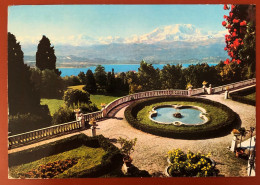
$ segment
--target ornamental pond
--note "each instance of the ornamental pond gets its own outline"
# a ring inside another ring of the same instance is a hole
[[[202,115],[204,111],[200,110],[202,108],[198,108],[190,106],[186,106],[176,107],[178,106],[164,105],[166,106],[162,106],[154,107],[152,112],[151,113],[151,119],[155,121],[155,122],[169,124],[177,122],[180,123],[187,125],[197,125],[205,123],[205,116],[202,116]]]

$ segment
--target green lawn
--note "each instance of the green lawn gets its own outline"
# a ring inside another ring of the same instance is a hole
[[[60,160],[64,160],[68,159],[77,158],[79,162],[75,165],[54,177],[55,178],[65,178],[71,175],[72,174],[76,174],[84,170],[89,169],[96,166],[97,165],[101,164],[102,158],[106,153],[102,148],[93,148],[82,145],[81,147],[61,153],[47,157],[43,158],[39,160],[24,164],[12,167],[9,168],[10,175],[14,178],[19,178],[18,173],[24,173],[28,172],[33,169],[37,169],[40,165],[45,165],[48,163],[54,162]]]
[[[228,114],[224,111],[217,107],[210,105],[198,102],[178,101],[167,101],[169,102],[165,102],[155,103],[151,105],[147,106],[146,106],[138,112],[137,117],[137,118],[140,122],[141,123],[146,125],[153,126],[160,128],[164,128],[180,130],[187,130],[197,128],[195,127],[178,127],[171,125],[157,124],[149,119],[149,113],[155,105],[156,106],[168,104],[176,104],[185,105],[198,106],[204,108],[207,112],[207,117],[208,117],[210,121],[210,125],[212,125],[213,126],[218,124],[219,123],[224,122],[227,120]],[[207,124],[203,125],[200,125],[200,128],[206,127],[209,125]]]
[[[59,99],[41,99],[41,105],[48,105],[50,112],[51,116],[53,116],[53,115],[64,103],[64,101]]]
[[[121,93],[116,93],[108,95],[98,94],[91,94],[90,97],[91,102],[97,105],[98,108],[101,109],[101,103],[103,103],[107,104],[118,98],[126,95],[126,93],[120,92]],[[64,106],[64,101],[59,99],[41,99],[41,105],[48,105],[51,115],[52,116],[63,104]],[[76,89],[84,91],[82,88],[85,86],[83,85],[79,85],[75,86],[69,86],[68,89]]]
[[[84,85],[78,85],[74,86],[69,86],[68,89],[79,89],[77,90],[85,91],[83,89]]]
[[[256,100],[256,92],[253,93],[245,96],[243,96],[247,99],[254,100]]]
[[[97,105],[98,108],[101,109],[101,103],[103,103],[107,104],[118,98],[126,95],[126,93],[120,92],[121,93],[116,93],[107,95],[99,94],[91,94],[90,97],[91,102]],[[79,85],[75,86],[69,86],[68,89],[76,89],[84,91],[82,88],[85,86],[83,85]]]
[[[107,104],[120,97],[122,96],[105,95],[93,94],[95,95],[91,94],[90,97],[91,102],[96,104],[99,109],[101,109],[101,103],[103,103]]]

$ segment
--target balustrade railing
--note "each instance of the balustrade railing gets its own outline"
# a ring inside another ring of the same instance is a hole
[[[63,123],[65,124],[56,125],[36,130],[32,131],[11,136],[8,137],[8,141],[9,149],[12,148],[31,143],[46,139],[60,135],[67,134],[77,130],[84,129],[81,121],[72,121],[74,122]],[[204,93],[204,88],[199,88],[195,89],[192,89],[190,95],[188,90],[158,90],[142,92],[137,93],[121,97],[113,101],[100,111],[84,114],[82,118],[84,122],[88,122],[92,119],[99,120],[105,117],[107,117],[109,112],[117,106],[122,104],[133,100],[152,97],[163,96],[167,96],[180,95],[185,96],[192,95],[196,95]],[[223,91],[225,91],[227,87],[230,89],[241,87],[248,85],[255,84],[257,79],[253,78],[248,80],[243,81],[229,84],[217,87],[212,88],[212,93],[217,93]]]
[[[252,78],[254,79],[250,79],[234,83],[228,84],[225,85],[212,88],[213,92],[214,93],[218,93],[224,91],[228,88],[230,90],[241,87],[255,84],[256,82],[256,78]]]
[[[8,137],[8,148],[14,148],[18,146],[19,146],[36,142],[54,137],[65,134],[70,133],[74,131],[78,130],[83,127],[82,126],[81,121],[72,121],[74,122],[70,122],[62,124],[52,126],[40,129],[27,132],[11,136]]]

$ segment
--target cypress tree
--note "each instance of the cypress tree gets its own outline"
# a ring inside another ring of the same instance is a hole
[[[52,47],[50,41],[44,34],[38,45],[37,51],[36,54],[36,67],[40,69],[41,71],[46,69],[53,70],[54,70],[56,74],[60,75],[62,73],[57,69],[56,68],[56,60],[55,51],[53,45]]]
[[[83,88],[83,90],[84,90],[90,93],[96,93],[97,91],[96,81],[93,74],[91,70],[89,69],[86,74],[86,84]]]
[[[21,46],[19,42],[17,42],[16,38],[13,34],[9,33],[8,34],[8,94],[9,110],[9,114],[12,115],[19,113],[26,113],[31,111],[29,110],[34,110],[36,106],[40,106],[40,99],[39,94],[35,89],[33,85],[30,80],[30,76],[31,74],[29,69],[30,69],[24,62],[23,55],[23,51],[21,50]]]

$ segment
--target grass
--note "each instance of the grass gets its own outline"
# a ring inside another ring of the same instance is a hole
[[[108,104],[116,99],[126,95],[128,93],[122,92],[116,92],[118,93],[107,94],[103,95],[105,94],[90,94],[90,98],[91,102],[97,105],[98,109],[99,109],[103,108],[101,107],[101,103],[103,103]],[[83,89],[84,85],[78,85],[74,86],[69,86],[68,89],[77,89],[83,91],[84,91]]]
[[[101,109],[101,103],[103,103],[108,104],[116,99],[126,95],[128,93],[123,92],[119,92],[117,93],[109,94],[103,95],[105,94],[90,94],[90,101],[95,104],[99,108],[97,109]],[[53,115],[60,107],[64,105],[64,101],[59,99],[41,99],[41,105],[48,105],[50,112],[51,116],[53,116]],[[85,90],[81,89],[85,86],[83,85],[78,85],[76,86],[69,86],[68,89],[77,89],[83,91]]]
[[[64,101],[59,99],[41,99],[41,105],[48,105],[48,107],[50,111],[51,116],[53,116],[54,113],[63,105],[64,105]]]
[[[29,163],[16,166],[9,168],[10,175],[14,178],[19,178],[17,174],[20,173],[25,173],[33,169],[37,169],[40,165],[44,165],[48,163],[53,162],[60,160],[72,159],[73,158],[78,158],[78,163],[72,167],[60,174],[59,174],[53,178],[65,178],[70,175],[73,174],[80,172],[84,170],[92,168],[100,164],[101,164],[102,157],[107,153],[101,148],[93,148],[82,145],[81,147],[61,153],[47,157],[43,158],[39,160],[35,161]]]
[[[256,100],[256,92],[249,94],[243,97],[247,98],[245,99]]]
[[[83,88],[85,85],[78,85],[74,86],[68,86],[68,89],[77,89],[83,91],[84,91]]]
[[[145,125],[154,127],[167,129],[182,130],[197,129],[195,128],[201,129],[208,126],[208,124],[207,123],[202,125],[196,126],[178,126],[170,125],[158,124],[149,119],[149,111],[151,111],[154,106],[169,104],[173,104],[188,105],[198,106],[204,108],[207,112],[207,117],[209,118],[209,122],[211,126],[217,125],[219,123],[224,122],[228,119],[228,115],[226,112],[219,108],[214,106],[202,103],[197,102],[179,101],[168,101],[166,102],[162,102],[153,104],[146,106],[138,112],[137,117],[140,123]]]
[[[109,103],[118,98],[122,96],[111,95],[107,95],[95,94],[91,94],[90,97],[91,102],[97,105],[98,108],[101,109],[101,103],[109,104]]]

